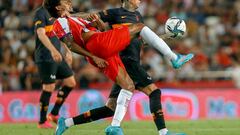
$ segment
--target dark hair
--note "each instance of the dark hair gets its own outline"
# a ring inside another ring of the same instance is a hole
[[[50,15],[55,18],[58,18],[59,16],[57,12],[58,12],[56,8],[56,6],[60,5],[60,1],[62,0],[44,0],[44,8],[46,8]]]

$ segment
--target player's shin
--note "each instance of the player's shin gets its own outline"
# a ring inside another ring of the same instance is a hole
[[[150,45],[151,46],[158,50],[160,52],[170,60],[175,60],[177,59],[177,55],[173,52],[165,42],[149,28],[146,26],[141,30],[140,34],[144,41]]]
[[[55,115],[54,116],[58,115],[60,109],[65,100],[66,99],[73,88],[71,87],[63,86],[58,92],[57,98],[54,106],[51,112],[51,114]]]
[[[162,109],[161,100],[161,92],[158,88],[157,90],[155,90],[149,95],[150,103],[150,109],[153,116],[154,121],[156,126],[158,130],[161,135],[163,134],[165,135],[164,131],[165,132],[167,132],[167,131],[166,127],[163,113]]]
[[[75,117],[66,119],[65,122],[67,127],[74,126],[72,125],[77,125],[87,123],[101,119],[113,116],[114,115],[114,111],[107,107],[108,106],[104,106],[99,108],[93,109],[91,110],[79,115]]]
[[[113,119],[111,125],[112,126],[120,126],[121,122],[123,119],[127,111],[128,105],[130,100],[131,100],[133,93],[127,90],[123,89],[122,89],[119,94],[117,101],[117,104]]]
[[[43,90],[40,97],[40,119],[39,123],[41,124],[45,122],[46,120],[46,116],[47,112],[50,99],[52,93],[50,92],[48,92]]]

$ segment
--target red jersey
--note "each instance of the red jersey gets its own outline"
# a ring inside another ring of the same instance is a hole
[[[97,30],[96,28],[91,26],[91,22],[88,21],[81,18],[74,17],[70,17],[68,18],[59,18],[54,22],[53,27],[53,31],[57,37],[61,40],[62,39],[66,36],[70,34],[72,35],[76,43],[82,47],[86,46],[85,45],[85,43],[83,39],[82,38],[82,32],[88,32],[92,30],[96,31]]]
[[[126,69],[125,68],[118,54],[121,51],[125,48],[130,44],[130,35],[128,27],[124,26],[107,31],[103,32],[97,32],[92,35],[88,40],[86,44],[82,38],[82,32],[88,32],[92,30],[98,30],[90,25],[92,23],[83,19],[79,18],[69,17],[71,18],[60,18],[56,20],[53,26],[53,31],[59,39],[61,39],[70,34],[73,36],[74,40],[77,44],[83,48],[84,48],[96,56],[97,56],[106,60],[109,64],[106,68],[102,69],[102,70],[108,77],[114,81],[115,81],[117,76],[119,72],[119,67],[122,67],[122,69]],[[91,63],[96,66],[94,62],[90,59],[89,58],[90,63]]]

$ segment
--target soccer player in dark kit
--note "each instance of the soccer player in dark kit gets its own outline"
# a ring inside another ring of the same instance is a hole
[[[39,72],[42,82],[42,92],[40,98],[40,119],[38,125],[39,128],[53,128],[49,121],[53,121],[53,122],[57,123],[59,111],[62,105],[69,94],[76,84],[73,74],[72,70],[71,70],[70,66],[72,62],[72,55],[70,50],[64,44],[63,46],[65,50],[66,54],[63,56],[60,52],[60,48],[61,46],[60,41],[53,32],[53,25],[55,18],[51,17],[46,9],[43,6],[36,10],[34,19],[36,36],[36,42],[35,59]],[[55,89],[56,83],[55,84],[56,79],[62,79],[63,81],[62,86],[59,90],[57,95],[57,99],[53,108],[51,112],[47,116],[48,107],[50,99],[52,93]],[[93,60],[99,67],[104,66],[98,64],[104,63],[104,60],[93,55],[92,56]]]
[[[104,69],[103,70],[106,75],[122,87],[119,91],[115,96],[115,100],[114,102],[116,107],[112,108],[108,106],[104,107],[106,109],[107,115],[113,115],[113,109],[115,109],[115,114],[111,125],[106,130],[106,134],[122,134],[122,131],[120,127],[120,123],[125,115],[127,108],[128,101],[130,100],[132,95],[132,91],[134,88],[133,83],[129,77],[126,73],[121,71],[125,69],[118,57],[114,55],[127,47],[130,42],[129,39],[134,39],[139,32],[141,36],[146,42],[154,46],[159,46],[158,42],[162,42],[161,40],[159,41],[159,37],[148,28],[141,23],[137,23],[128,27],[124,27],[122,26],[106,32],[98,32],[92,28],[91,22],[89,22],[80,18],[68,17],[66,18],[60,18],[55,22],[54,31],[56,35],[70,47],[74,51],[78,53],[87,56],[89,55],[81,51],[83,47],[97,56],[105,58],[109,62],[109,67]],[[48,10],[52,16],[57,17],[66,15],[66,13],[68,14],[69,5],[67,0],[63,0],[59,2],[53,2],[49,0],[45,5]],[[61,134],[71,125],[81,123],[76,123],[79,119],[75,121],[72,119],[65,120],[60,118],[56,134]],[[194,56],[191,54],[184,56],[181,55],[175,57],[177,58],[171,61],[177,61],[176,68],[181,66]],[[155,100],[160,100],[160,91],[156,88],[154,88],[151,79],[145,87],[151,84],[153,91],[147,90],[146,95],[148,91],[148,95],[152,95],[152,92],[156,90],[157,95],[153,96]],[[162,110],[158,107],[156,113],[159,113],[160,117],[162,114]],[[92,15],[92,20],[98,21],[99,19],[94,14],[94,18]],[[87,116],[92,114],[87,113],[83,116]],[[149,77],[144,71],[144,75],[149,78]],[[91,118],[88,120],[93,120],[97,118]],[[101,117],[99,118],[110,117],[106,116]],[[142,87],[138,85],[139,89]],[[160,106],[159,105],[158,102],[156,106]],[[166,133],[168,132],[165,128]],[[163,123],[164,127],[166,125]],[[180,62],[177,60],[180,59]],[[154,40],[154,42],[150,41]]]
[[[149,98],[150,106],[150,110],[153,116],[153,119],[160,135],[183,135],[180,133],[170,133],[167,129],[165,123],[164,116],[162,111],[161,100],[161,90],[157,88],[157,87],[153,82],[151,78],[140,64],[140,54],[141,48],[143,44],[141,37],[137,37],[132,40],[129,46],[119,54],[128,74],[133,81],[136,89],[145,93]],[[96,13],[103,21],[108,23],[112,28],[116,28],[125,25],[129,25],[139,23],[144,23],[143,17],[141,15],[137,10],[140,4],[141,0],[121,0],[122,4],[122,7],[113,9],[106,10]],[[109,117],[113,116],[116,105],[117,98],[121,88],[118,84],[114,84],[110,93],[109,98],[105,106],[99,108],[93,109],[78,116],[71,118],[66,119],[67,122],[72,118],[74,123],[67,126],[76,125],[86,123],[100,119]],[[160,52],[171,61],[174,68],[178,68],[182,66],[176,65],[177,61],[181,59],[181,57],[188,57],[193,54],[186,55],[186,56],[177,54],[178,56],[173,52],[163,40],[162,46],[157,50]],[[77,13],[72,16],[80,16],[85,18],[89,18],[90,14],[88,13]]]
[[[71,52],[66,46],[66,54],[64,59],[60,52],[60,42],[58,38],[54,35],[52,31],[52,26],[55,18],[52,18],[44,7],[40,7],[40,8],[36,10],[35,16],[34,18],[36,37],[35,61],[37,65],[41,79],[42,83],[42,92],[40,98],[40,119],[38,125],[39,128],[52,128],[52,124],[47,121],[50,120],[56,123],[58,118],[58,114],[61,107],[67,97],[76,84],[75,80],[73,76],[73,73],[70,67],[71,61]],[[55,88],[55,83],[56,79],[63,79],[63,86],[59,89],[56,102],[50,114],[49,113],[47,117],[47,112],[50,99],[51,95]],[[69,65],[66,61],[66,59],[69,63]]]

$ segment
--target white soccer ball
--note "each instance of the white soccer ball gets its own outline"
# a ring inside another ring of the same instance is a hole
[[[176,17],[172,17],[168,19],[165,24],[165,30],[166,34],[171,35],[172,38],[180,38],[185,36],[186,32],[186,25],[185,21],[179,18]]]

